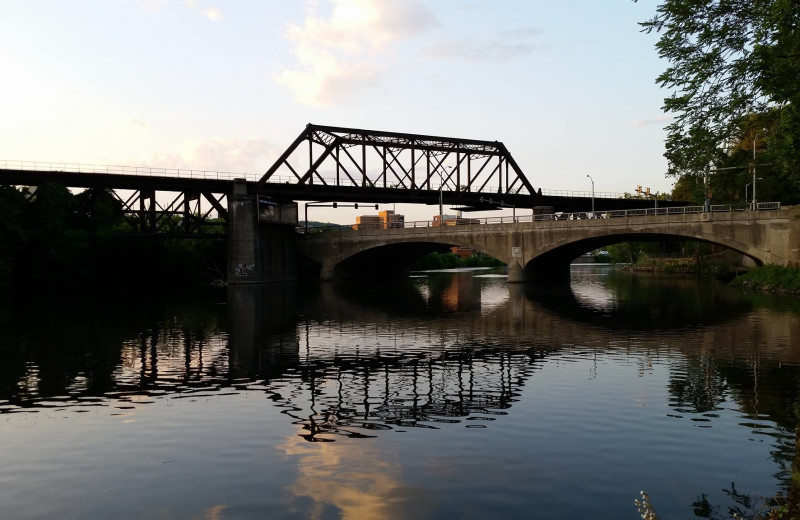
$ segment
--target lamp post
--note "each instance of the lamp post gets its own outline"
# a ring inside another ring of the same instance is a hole
[[[749,188],[753,183],[754,182],[750,182],[746,184],[745,189],[745,201],[747,201],[748,197]],[[762,177],[758,177],[757,180],[763,180],[763,178]]]
[[[588,174],[585,176],[590,179],[592,186],[591,210],[592,214],[592,218],[594,218],[595,210],[595,206],[594,199],[595,195],[594,188],[594,182],[592,177]]]
[[[440,182],[439,193],[439,226],[443,226],[443,186],[442,173],[439,169]]]
[[[440,182],[439,193],[439,226],[444,225],[443,218],[443,182],[442,171],[443,170],[439,169]],[[452,169],[452,166],[447,166],[444,168]]]
[[[760,134],[756,133],[753,139],[753,160],[752,171],[753,175],[752,186],[753,186],[752,193],[752,208],[754,211],[757,209],[756,188],[756,142]]]

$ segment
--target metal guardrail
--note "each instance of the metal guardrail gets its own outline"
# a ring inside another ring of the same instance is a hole
[[[615,210],[596,212],[577,212],[569,213],[559,212],[552,214],[472,218],[466,217],[446,221],[446,226],[439,226],[438,221],[431,220],[419,221],[409,221],[402,224],[396,223],[387,229],[446,227],[467,225],[508,224],[532,222],[591,220],[612,220],[618,218],[659,215],[704,214],[704,206],[683,206],[681,207],[649,208],[622,210]],[[361,230],[372,231],[386,229],[380,224],[359,224],[354,225],[319,226],[309,228],[308,232],[313,233],[329,231],[354,230]],[[752,211],[751,208],[728,205],[714,205],[710,207],[711,212],[731,212]],[[773,211],[781,208],[780,202],[765,202],[757,204],[756,211]],[[298,232],[304,231],[299,227]]]
[[[591,191],[576,191],[568,190],[546,189],[541,189],[542,195],[547,196],[567,197],[576,198],[585,198],[589,199],[593,196]],[[630,194],[615,192],[603,192],[597,191],[593,194],[595,198],[606,198],[623,199],[630,196]]]
[[[0,169],[31,171],[38,171],[61,172],[91,174],[107,174],[158,177],[170,177],[196,179],[223,180],[231,180],[237,178],[243,178],[254,181],[259,179],[259,175],[234,172],[226,172],[203,170],[146,167],[140,166],[102,165],[78,163],[66,163],[44,162],[0,160]]]

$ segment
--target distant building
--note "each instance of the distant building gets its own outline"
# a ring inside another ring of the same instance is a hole
[[[352,229],[356,230],[373,229],[377,229],[400,228],[404,227],[404,215],[395,214],[395,212],[391,210],[386,210],[378,213],[378,215],[364,215],[356,217],[356,223],[352,225]]]
[[[373,229],[377,229],[381,228],[381,220],[379,216],[373,215],[363,215],[356,217],[356,223],[352,225],[352,229],[356,230]]]
[[[444,225],[445,226],[465,225],[476,224],[480,223],[480,219],[463,218],[460,214],[454,215],[442,215],[442,220],[440,223],[440,215],[434,215],[433,220],[433,226],[436,227]]]
[[[454,246],[450,248],[452,253],[462,258],[468,258],[474,256],[477,252],[473,249],[468,247]]]
[[[391,210],[387,210],[379,212],[379,217],[381,218],[384,228],[404,228],[404,215],[395,214],[395,212]]]

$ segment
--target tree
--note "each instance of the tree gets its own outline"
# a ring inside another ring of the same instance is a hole
[[[17,257],[24,248],[26,241],[25,233],[20,222],[26,203],[25,194],[11,186],[0,186],[0,287],[4,286],[13,274]]]
[[[653,18],[641,24],[646,33],[657,32],[661,35],[656,47],[661,57],[669,60],[670,65],[657,79],[658,84],[673,91],[664,101],[664,111],[675,114],[675,120],[667,127],[666,156],[669,161],[668,176],[698,175],[708,167],[723,165],[745,145],[749,145],[751,160],[753,142],[763,139],[772,169],[788,184],[790,196],[797,199],[800,188],[800,78],[800,11],[795,0],[664,0]]]

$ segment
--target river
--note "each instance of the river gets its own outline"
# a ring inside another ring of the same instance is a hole
[[[7,305],[0,320],[0,518],[350,518],[543,518],[640,518],[633,501],[646,490],[660,519],[727,518],[737,511],[751,515],[767,497],[788,493],[795,452],[795,410],[800,380],[800,303],[797,299],[742,293],[713,280],[622,273],[605,266],[574,266],[569,286],[507,285],[503,276],[480,270],[419,273],[407,280],[220,288],[187,295],[112,296],[105,299],[50,298],[27,305]]]

